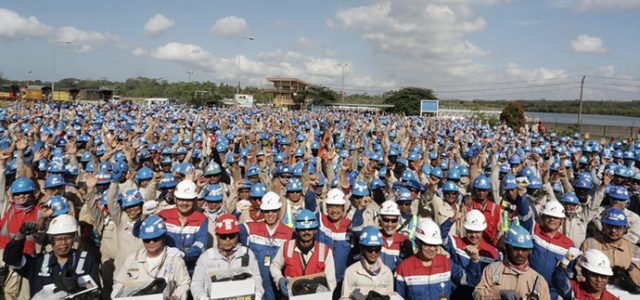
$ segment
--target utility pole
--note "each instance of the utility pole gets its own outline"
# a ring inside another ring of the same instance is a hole
[[[344,103],[344,94],[345,96],[344,89],[344,76],[345,68],[349,65],[346,63],[340,65],[341,67],[341,103],[345,104]]]
[[[191,75],[195,73],[194,72],[193,70],[187,70],[186,72],[188,76],[188,82],[191,82]]]
[[[583,94],[583,90],[585,78],[587,76],[582,76],[581,83],[580,93],[579,102],[579,106],[578,123],[578,127],[581,132],[581,122],[582,106]]]

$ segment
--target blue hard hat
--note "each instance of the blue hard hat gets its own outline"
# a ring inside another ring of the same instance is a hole
[[[527,188],[532,189],[538,189],[542,188],[542,182],[541,178],[537,177],[532,177],[530,180],[529,185],[528,183]]]
[[[431,175],[437,178],[442,179],[444,176],[443,170],[439,167],[434,167],[436,168],[433,168],[430,175]]]
[[[30,193],[34,192],[35,188],[34,182],[30,179],[25,177],[19,177],[14,180],[11,186],[11,193],[13,194]]]
[[[521,163],[522,162],[520,156],[516,154],[515,154],[510,157],[509,158],[509,163],[513,165],[517,165]]]
[[[143,221],[140,227],[140,231],[139,238],[143,240],[155,239],[162,236],[166,234],[167,230],[165,222],[162,218],[156,215],[150,215]]]
[[[215,162],[210,162],[206,167],[204,171],[204,176],[208,176],[215,175],[222,173],[222,170],[219,164]]]
[[[418,191],[422,192],[424,191],[424,187],[417,179],[413,178],[406,183],[406,187],[409,188],[413,188],[417,190]]]
[[[352,187],[352,193],[354,196],[363,197],[368,196],[369,194],[369,190],[365,182],[359,181],[357,182],[355,182]]]
[[[630,173],[628,168],[625,166],[618,166],[614,171],[615,176],[626,178],[630,177]]]
[[[368,226],[362,229],[359,239],[359,245],[367,247],[378,247],[383,245],[383,241],[384,239],[380,231],[374,226]]]
[[[459,166],[458,168],[461,177],[466,177],[470,176],[469,166]]]
[[[292,174],[292,170],[291,170],[290,166],[286,165],[282,165],[279,171],[279,175],[286,174]]]
[[[80,158],[80,162],[86,162],[84,163],[91,161],[92,156],[90,152],[88,151],[84,151]]]
[[[304,149],[303,149],[300,147],[298,147],[295,151],[294,156],[304,156]]]
[[[297,213],[295,224],[295,229],[297,230],[308,229],[315,229],[319,227],[319,223],[318,222],[315,214],[309,210],[305,209]]]
[[[626,217],[623,211],[615,208],[610,208],[606,210],[601,214],[601,221],[603,224],[607,224],[613,226],[622,227],[626,227],[628,226],[628,222]]]
[[[416,152],[411,152],[408,156],[408,161],[415,161],[420,159],[420,154]]]
[[[298,180],[290,180],[292,181],[288,184],[286,192],[301,192],[302,190],[302,185],[300,181]]]
[[[370,186],[371,190],[376,190],[385,186],[384,182],[380,179],[379,178],[375,178],[371,181]]]
[[[405,166],[406,167],[408,167],[408,163],[407,160],[403,159],[397,159],[396,163],[399,164],[401,164]]]
[[[97,184],[101,185],[102,184],[108,184],[111,179],[111,172],[110,172],[106,170],[99,170],[97,176],[96,174],[97,180]]]
[[[518,225],[512,225],[507,232],[505,240],[505,244],[509,245],[513,247],[528,249],[533,249],[533,242],[531,234],[524,228]]]
[[[629,201],[630,197],[629,192],[626,187],[622,186],[613,186],[608,190],[607,195],[608,197],[616,201],[625,202]]]
[[[259,167],[256,165],[250,165],[247,170],[246,173],[246,177],[259,176],[259,171],[260,173]]]
[[[490,179],[488,178],[484,175],[479,175],[481,176],[476,177],[473,184],[473,188],[478,189],[487,190],[491,189]]]
[[[55,174],[50,174],[45,180],[45,189],[51,189],[61,187],[65,185],[65,183],[64,179],[61,175]]]
[[[447,179],[452,180],[459,180],[461,177],[460,171],[456,168],[452,168],[452,169],[448,171],[447,175]]]
[[[151,180],[153,177],[153,170],[147,167],[141,167],[137,172],[134,179],[136,182],[140,182],[146,180]]]
[[[165,173],[161,179],[160,178],[159,187],[161,189],[169,189],[174,188],[178,185],[177,184],[175,177],[170,173]]]
[[[311,149],[314,150],[318,150],[320,148],[320,144],[316,141],[314,141],[311,145]]]
[[[457,184],[455,182],[451,181],[448,181],[444,183],[442,190],[444,192],[454,192],[459,193],[459,188]]]
[[[139,190],[135,189],[132,189],[125,192],[122,197],[121,208],[124,209],[139,205],[142,205],[144,200],[143,196]]]
[[[177,172],[183,176],[187,176],[186,175],[190,170],[194,169],[194,165],[188,162],[184,162],[180,164],[179,164],[177,168]]]
[[[432,169],[431,165],[427,164],[424,164],[422,167],[422,173],[427,176],[431,175]]]
[[[592,189],[592,181],[587,178],[578,178],[578,179],[575,184],[575,188],[578,189]]]
[[[502,186],[503,190],[510,190],[515,189],[517,188],[517,184],[515,176],[509,174],[504,177],[502,181]]]
[[[255,198],[259,198],[263,197],[267,192],[267,189],[265,185],[261,183],[257,183],[251,186],[250,194],[250,197]]]
[[[412,201],[413,199],[411,192],[407,189],[403,187],[397,191],[396,197],[396,201]]]
[[[500,165],[500,170],[499,172],[503,174],[509,173],[511,170],[511,168],[509,164],[505,163]]]
[[[569,204],[579,204],[579,200],[575,194],[576,193],[570,192],[568,192],[563,195],[560,202],[562,203]]]
[[[223,190],[221,185],[216,183],[217,184],[210,184],[205,187],[203,191],[203,197],[205,201],[210,202],[219,202],[223,200]]]
[[[62,161],[58,160],[52,160],[49,164],[47,168],[47,172],[52,173],[64,173],[67,171],[64,169],[64,165]]]
[[[63,214],[68,214],[70,210],[67,201],[64,197],[58,195],[54,195],[49,199],[48,204],[53,210],[53,215],[52,213],[51,218],[53,218]]]

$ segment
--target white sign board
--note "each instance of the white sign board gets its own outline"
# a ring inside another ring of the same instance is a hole
[[[253,105],[253,99],[254,101],[253,95],[243,94],[235,94],[234,97],[235,103],[240,107],[252,107]]]
[[[210,299],[255,299],[255,278],[247,278],[249,279],[242,280],[226,281],[212,282],[210,289]]]

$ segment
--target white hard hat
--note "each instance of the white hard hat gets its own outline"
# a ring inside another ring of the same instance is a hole
[[[484,231],[487,226],[485,217],[483,213],[478,210],[474,209],[466,213],[463,226],[466,230],[478,232]]]
[[[63,214],[56,217],[50,222],[49,227],[46,234],[52,235],[67,234],[73,233],[77,233],[78,229],[77,220],[76,222],[75,218],[68,214]]]
[[[189,180],[184,180],[179,183],[178,184],[174,193],[174,197],[181,199],[195,199],[197,196],[196,189],[196,185],[193,181]]]
[[[345,195],[342,191],[336,188],[332,189],[327,192],[327,199],[325,200],[325,204],[330,205],[342,205],[346,204]]]
[[[396,202],[390,200],[386,200],[381,204],[380,209],[378,213],[380,215],[399,216],[402,214],[401,213]]]
[[[542,210],[542,214],[558,218],[566,218],[564,207],[560,202],[556,201],[548,201],[544,206]]]
[[[584,268],[594,273],[603,275],[608,276],[612,276],[613,274],[609,258],[605,254],[598,250],[594,249],[587,249],[583,254],[578,260],[578,264]]]
[[[420,222],[417,227],[415,233],[415,237],[421,241],[426,244],[433,245],[441,245],[443,241],[440,234],[440,229],[438,225],[431,219],[427,219]]]
[[[282,207],[282,203],[280,201],[280,196],[276,193],[272,191],[268,191],[262,198],[262,201],[260,207],[261,210],[266,210],[264,211],[272,210],[276,210],[281,208]]]

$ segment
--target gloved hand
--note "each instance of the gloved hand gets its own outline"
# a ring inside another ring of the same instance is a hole
[[[23,239],[27,236],[31,235],[37,232],[38,226],[35,222],[26,222],[21,225],[19,232],[16,236],[17,239]]]
[[[500,291],[500,296],[502,300],[517,300],[521,299],[520,295],[515,291],[517,290],[502,290],[504,291]]]
[[[561,262],[561,263],[565,269],[566,268],[572,260],[581,255],[582,253],[578,248],[572,247],[570,248],[569,248]]]
[[[282,277],[279,281],[279,287],[280,291],[283,296],[288,297],[289,295],[288,287],[289,281],[290,280],[286,277]]]
[[[236,209],[241,212],[247,210],[251,207],[251,203],[247,200],[241,200],[237,202],[237,205]]]
[[[149,215],[154,213],[158,205],[158,202],[154,200],[147,200],[149,201],[145,201],[143,205],[143,212],[142,210],[143,215]]]

